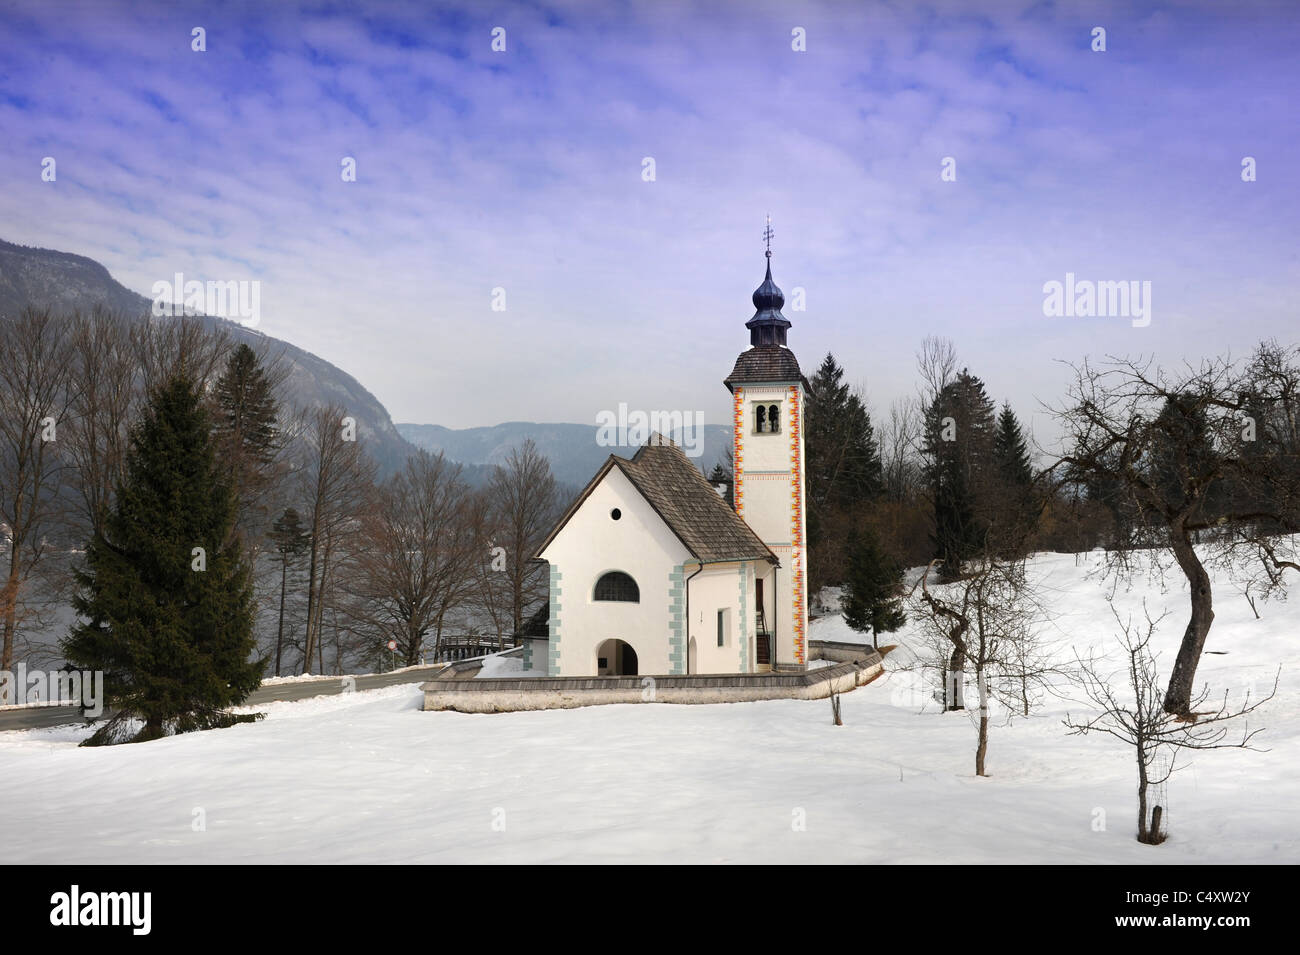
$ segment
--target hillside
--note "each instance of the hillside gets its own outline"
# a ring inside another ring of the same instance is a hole
[[[584,487],[611,452],[628,456],[635,448],[602,446],[597,443],[597,428],[594,424],[507,422],[495,426],[455,429],[429,424],[398,423],[396,427],[401,436],[417,447],[436,452],[441,451],[449,458],[467,465],[495,465],[503,462],[511,450],[531,438],[549,462],[558,482],[579,488]],[[705,425],[701,454],[696,462],[706,471],[710,470],[731,444],[731,425]]]
[[[65,252],[21,246],[0,240],[0,321],[15,315],[27,306],[50,307],[60,312],[87,311],[98,304],[129,317],[145,320],[150,310],[151,300],[119,284],[102,264],[86,257]],[[384,406],[351,375],[304,349],[224,319],[199,316],[207,325],[224,328],[233,339],[257,347],[269,344],[271,354],[282,354],[291,370],[283,388],[286,404],[317,407],[333,401],[344,405],[357,420],[359,434],[385,473],[398,467],[413,450],[399,434]]]

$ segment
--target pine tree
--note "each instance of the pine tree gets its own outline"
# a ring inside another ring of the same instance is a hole
[[[1004,404],[998,419],[998,424],[993,446],[993,454],[1002,480],[1011,487],[1023,489],[1028,488],[1033,480],[1032,467],[1024,433],[1016,416],[1008,403]]]
[[[907,621],[901,603],[900,592],[903,575],[903,567],[883,551],[875,534],[867,529],[855,535],[849,543],[848,572],[842,605],[843,617],[850,627],[860,632],[871,631],[873,646],[878,648],[878,633],[895,631]]]
[[[300,516],[296,509],[289,506],[273,524],[269,536],[275,548],[282,572],[281,591],[275,657],[275,675],[280,676],[281,672],[288,576],[289,568],[297,562],[306,551],[309,543],[310,534],[302,524]]]
[[[997,482],[993,450],[995,425],[994,407],[981,380],[964,369],[935,396],[925,413],[925,476],[934,510],[934,544],[943,579],[954,579],[960,575],[963,564],[985,547],[995,503],[992,491]]]
[[[804,421],[807,498],[807,538],[810,551],[809,582],[812,592],[843,580],[844,565],[839,557],[847,540],[842,529],[853,522],[853,514],[883,491],[882,465],[869,413],[861,399],[843,379],[844,371],[829,352],[812,380]]]
[[[215,459],[210,418],[191,379],[178,374],[155,391],[131,435],[124,476],[102,533],[89,540],[74,607],[83,621],[73,627],[61,646],[72,665],[104,673],[107,704],[119,712],[86,742],[91,745],[126,741],[132,717],[145,723],[132,741],[152,740],[168,733],[223,726],[248,719],[227,712],[259,685],[264,660],[249,660],[254,648],[251,573],[231,532],[236,512],[235,494]]]
[[[1035,492],[1033,470],[1023,429],[1009,404],[1004,402],[998,421],[993,443],[993,460],[996,470],[990,517],[990,545],[1005,556],[1020,556],[1028,549],[1030,537],[1039,527],[1043,503]]]
[[[716,488],[722,487],[721,495],[730,507],[734,507],[733,489],[734,479],[731,470],[719,461],[708,475],[708,481]]]
[[[223,373],[216,383],[214,427],[220,458],[239,505],[237,524],[248,542],[262,515],[261,496],[270,480],[281,437],[277,424],[278,404],[274,397],[272,384],[253,349],[246,344],[240,344],[231,354]]]

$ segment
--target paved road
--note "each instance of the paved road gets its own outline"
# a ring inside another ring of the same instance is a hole
[[[79,708],[71,706],[42,706],[0,710],[0,731],[39,728],[81,722],[83,718]],[[344,688],[343,677],[279,684],[261,687],[253,692],[246,701],[246,705],[254,705],[267,702],[299,700],[322,695],[340,695]],[[442,664],[408,669],[392,673],[354,676],[356,690],[366,690],[408,683],[422,682],[441,669]]]

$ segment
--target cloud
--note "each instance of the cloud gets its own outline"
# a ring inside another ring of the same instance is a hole
[[[328,7],[84,4],[49,18],[36,3],[12,5],[0,43],[1,233],[5,239],[90,254],[137,291],[172,273],[263,281],[263,327],[350,370],[402,419],[460,426],[526,418],[591,421],[601,407],[694,407],[724,421],[722,377],[745,345],[750,292],[760,279],[763,214],[775,217],[777,282],[808,289],[808,312],[792,313],[791,344],[809,368],[830,349],[881,403],[912,390],[911,355],[925,333],[953,336],[965,361],[1024,412],[1060,389],[1059,359],[1102,349],[1198,356],[1293,328],[1297,194],[1286,171],[1296,151],[1295,124],[1281,121],[1296,87],[1297,20],[1280,7],[992,3],[978,16],[965,4],[901,5],[667,4],[442,5],[437,12],[374,2],[350,13]],[[1041,314],[1041,284],[1066,272],[1154,282],[1157,314],[1150,329],[1046,320]],[[1259,158],[1260,182],[1239,181],[1240,156]],[[56,156],[59,182],[41,183],[39,161]],[[1107,27],[1108,52],[1090,51],[1090,30]],[[208,52],[190,51],[192,26],[206,27]],[[956,158],[958,182],[939,181],[942,157]],[[492,27],[507,28],[507,53],[491,52]],[[340,181],[340,160],[356,158],[358,182]],[[792,27],[806,28],[808,52],[790,50]],[[491,311],[493,288],[506,288],[508,311]],[[657,181],[641,181],[644,156],[655,158]]]

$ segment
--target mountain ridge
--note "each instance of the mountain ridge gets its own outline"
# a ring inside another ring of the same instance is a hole
[[[103,263],[77,253],[21,245],[0,239],[0,320],[13,318],[25,307],[49,307],[59,312],[87,311],[99,304],[134,321],[149,318],[153,301],[116,281]],[[320,406],[333,402],[341,403],[357,421],[358,433],[385,474],[395,471],[415,449],[397,431],[385,406],[352,375],[328,361],[296,345],[226,319],[200,314],[193,316],[209,327],[225,330],[234,341],[252,345],[269,343],[285,358],[289,372],[282,391],[289,404]]]

